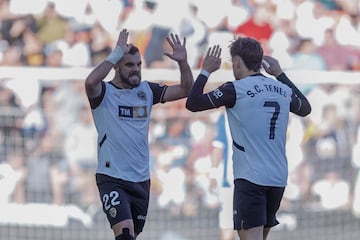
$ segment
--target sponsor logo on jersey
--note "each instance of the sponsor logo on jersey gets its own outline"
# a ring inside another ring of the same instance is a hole
[[[132,118],[146,118],[148,117],[147,110],[146,106],[136,106],[132,107],[128,106],[119,106],[119,117]]]
[[[140,215],[138,215],[137,218],[139,220],[144,220],[145,221],[146,220],[146,216]]]

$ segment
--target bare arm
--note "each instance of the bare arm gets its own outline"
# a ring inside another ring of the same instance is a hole
[[[85,81],[85,87],[88,98],[94,98],[100,95],[101,93],[101,83],[102,81],[108,74],[113,67],[113,66],[110,62],[104,61],[103,61],[92,70],[88,76]]]
[[[89,98],[93,98],[99,96],[101,93],[101,83],[105,77],[106,77],[116,64],[122,57],[126,53],[128,52],[131,46],[130,44],[127,44],[128,34],[128,30],[124,29],[120,33],[117,42],[116,47],[108,57],[94,68],[87,77],[85,81],[85,85],[86,93]]]
[[[182,45],[178,35],[171,34],[167,38],[168,43],[169,43],[173,50],[173,54],[167,53],[163,54],[178,62],[180,73],[180,84],[172,85],[168,87],[165,93],[164,97],[164,101],[172,101],[187,97],[194,82],[194,81],[191,69],[187,61],[187,54],[185,46],[186,44],[186,40],[185,38]]]

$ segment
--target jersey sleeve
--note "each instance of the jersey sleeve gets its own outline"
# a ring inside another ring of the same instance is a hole
[[[204,88],[207,81],[208,77],[203,74],[199,74],[191,90],[187,99],[186,106],[187,109],[194,112],[198,111],[202,111],[215,108],[218,108],[222,106],[231,107],[235,104],[236,96],[235,89],[232,83],[230,82],[225,83],[214,90],[207,93],[203,93]]]
[[[304,116],[308,115],[311,111],[311,106],[307,99],[302,93],[291,81],[285,74],[286,73],[281,73],[277,78],[279,81],[285,84],[291,88],[293,93],[292,94],[291,98],[290,111],[295,114],[300,116]]]
[[[168,86],[166,85],[161,84],[157,83],[148,82],[149,85],[153,93],[153,105],[159,103],[165,103],[164,98],[165,93]]]
[[[88,98],[90,105],[91,109],[95,109],[99,104],[100,106],[100,104],[104,97],[106,89],[106,85],[105,82],[102,82],[101,84],[102,88],[101,93],[100,95],[94,98]]]

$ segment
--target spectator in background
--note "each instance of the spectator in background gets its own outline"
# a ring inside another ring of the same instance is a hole
[[[340,175],[337,171],[332,171],[327,173],[326,173],[324,177],[314,182],[312,186],[312,191],[319,199],[313,207],[317,210],[319,209],[328,211],[331,210],[343,210],[349,209],[350,205],[350,184],[344,179]]]
[[[237,36],[248,37],[253,38],[260,42],[263,47],[265,52],[268,53],[268,42],[272,35],[274,31],[274,22],[272,22],[274,18],[274,12],[270,7],[265,4],[260,4],[253,7],[253,12],[248,20],[237,27],[232,32]]]
[[[24,33],[23,39],[24,45],[22,51],[23,56],[25,64],[25,65],[32,66],[43,66],[45,62],[45,56],[43,50],[43,44],[30,29],[26,29]]]
[[[179,29],[181,36],[186,37],[189,50],[189,65],[195,68],[198,68],[200,61],[201,63],[201,58],[208,42],[208,31],[206,23],[199,18],[198,13],[199,10],[196,4],[189,3],[188,7],[186,12],[184,12],[184,16],[181,21]]]
[[[76,23],[68,22],[65,28],[66,30],[64,34],[64,39],[56,40],[58,41],[51,43],[56,45],[62,52],[62,65],[69,67],[87,67],[91,66],[91,58],[90,47],[89,30],[86,26],[76,25]]]
[[[140,52],[143,57],[151,36],[151,31],[153,24],[154,13],[156,9],[157,5],[156,1],[150,0],[135,0],[133,4],[133,8],[129,13],[127,17],[122,24],[122,28],[129,29],[131,39],[128,39],[135,44],[134,45],[138,46]],[[140,18],[143,21],[139,21]]]
[[[189,133],[187,128],[188,124],[184,118],[172,118],[167,120],[165,133],[165,135],[161,137],[158,141],[162,141],[164,146],[168,152],[172,152],[172,156],[173,160],[171,165],[174,167],[177,166],[184,166],[189,153],[190,147],[189,139],[190,139]]]
[[[152,26],[151,28],[150,37],[149,41],[145,49],[144,55],[145,63],[148,68],[161,68],[163,67],[168,68],[169,66],[167,61],[163,59],[163,54],[165,51],[166,38],[170,32],[170,28],[162,26]]]
[[[22,55],[21,50],[22,50],[20,46],[14,45],[9,45],[5,50],[3,54],[2,61],[0,62],[0,66],[21,66],[23,65],[22,60]]]
[[[338,169],[343,170],[349,167],[350,162],[349,157],[351,142],[350,133],[349,129],[353,128],[353,126],[349,125],[349,117],[348,104],[350,99],[353,99],[349,93],[349,89],[330,83],[321,83],[307,94],[308,98],[312,103],[313,110],[311,115],[306,119],[308,124],[307,135],[308,140],[306,145],[308,157],[307,158],[315,163],[321,164],[312,166],[316,167],[315,171],[324,171]],[[343,172],[341,176],[347,175],[351,175],[351,174]],[[314,176],[320,176],[319,172]],[[332,151],[335,155],[330,154],[330,151]],[[326,160],[324,161],[315,161],[318,160]],[[317,99],[323,99],[320,101]]]
[[[204,206],[208,208],[214,208],[218,207],[218,198],[217,194],[216,189],[210,187],[210,177],[212,162],[213,142],[216,132],[214,125],[209,119],[201,119],[194,120],[190,125],[191,139],[194,140],[190,143],[192,144],[191,151],[187,159],[187,166],[193,168],[194,177],[195,183],[198,188],[202,193],[201,202],[201,206]]]
[[[61,50],[55,45],[57,44],[48,44],[44,50],[45,63],[45,67],[46,66],[50,68],[52,67],[57,68],[63,67],[63,59],[62,61],[63,54]]]
[[[327,68],[326,64],[324,60],[321,55],[316,52],[316,47],[312,39],[301,39],[295,51],[292,55],[292,63],[290,69],[307,70],[326,70]]]
[[[70,191],[74,194],[80,206],[84,208],[87,208],[98,203],[96,184],[95,183],[93,177],[95,173],[97,165],[97,134],[89,107],[84,105],[85,106],[79,108],[77,114],[79,120],[70,125],[68,131],[65,132],[64,146],[63,150],[69,170]]]
[[[321,57],[324,61],[328,70],[333,70],[346,71],[351,69],[352,65],[351,61],[353,53],[349,49],[343,45],[340,45],[335,37],[333,28],[328,28],[325,32],[323,44],[318,47],[316,51]]]
[[[164,56],[165,52],[171,51],[171,49],[166,41],[166,37],[171,31],[175,31],[181,33],[180,27],[182,19],[185,18],[183,14],[187,15],[189,11],[189,8],[186,1],[151,1],[155,3],[154,11],[152,19],[152,23],[149,34],[150,37],[144,53],[144,56],[146,67],[151,68],[175,68],[176,64],[172,61]],[[172,12],[171,17],[169,17],[169,9],[175,9],[177,10]],[[185,36],[180,35],[181,38]],[[188,58],[189,60],[190,52]]]
[[[289,211],[296,211],[297,204],[308,199],[310,194],[311,178],[311,173],[312,168],[309,164],[304,153],[304,147],[303,143],[304,139],[305,129],[304,123],[301,118],[291,115],[289,117],[289,123],[287,133],[287,137],[286,154],[288,158],[288,164],[289,176],[287,186],[284,193],[284,198],[281,207],[282,210]]]
[[[158,194],[157,205],[161,208],[170,210],[171,214],[175,215],[179,215],[182,213],[183,209],[182,209],[185,202],[186,191],[185,180],[185,172],[182,166],[176,165],[174,163],[176,157],[174,153],[165,148],[157,155],[156,163],[155,164],[153,173],[159,184],[161,190]],[[176,189],[176,191],[173,190]]]
[[[52,109],[53,114],[57,116],[62,116],[67,115],[67,119],[61,118],[57,118],[53,119],[55,126],[59,132],[62,137],[74,123],[78,121],[78,115],[79,109],[82,109],[87,100],[85,93],[84,86],[83,82],[79,80],[69,80],[63,83],[56,86],[53,93],[51,97],[54,105],[54,109]]]
[[[268,42],[268,49],[272,56],[276,57],[285,69],[291,68],[292,63],[292,51],[296,41],[297,43],[298,39],[294,31],[291,21],[284,20],[280,20],[278,23],[277,28],[275,29]]]
[[[111,52],[112,40],[110,34],[106,32],[103,28],[99,23],[96,23],[91,27],[89,35],[90,40],[89,44],[91,57],[91,65],[94,66],[98,64]]]
[[[232,160],[232,141],[229,127],[227,121],[227,117],[226,113],[221,113],[216,124],[217,129],[213,144],[214,148],[212,154],[212,166],[210,176],[210,188],[217,188],[219,200],[219,226],[221,230],[221,240],[234,240],[236,236],[236,233],[233,228],[233,193],[234,189]],[[218,174],[220,170],[221,174]]]
[[[317,46],[321,44],[324,38],[324,34],[327,29],[335,24],[336,15],[331,11],[326,9],[323,4],[318,1],[309,1],[298,1],[298,5],[296,7],[296,16],[293,20],[296,32],[300,39],[311,39],[313,43]]]
[[[24,144],[22,140],[21,133],[22,123],[24,115],[23,109],[21,105],[18,97],[13,90],[5,86],[0,85],[0,134],[3,139],[0,143],[2,144],[1,148],[4,155],[2,160],[0,162],[7,158],[7,155],[11,153],[24,151]]]
[[[351,156],[349,147],[351,143],[349,134],[347,129],[348,127],[346,122],[335,104],[328,104],[324,106],[322,114],[322,119],[321,123],[317,129],[315,136],[315,148],[316,154],[314,154],[312,158],[315,178],[321,178],[329,172],[336,171],[341,178],[346,178],[346,180],[351,180],[351,171],[347,172],[351,167],[351,163],[350,158]]]
[[[355,176],[355,180],[353,194],[352,211],[354,215],[358,218],[360,218],[360,124],[359,124],[356,130],[356,136],[355,143],[352,150],[352,163],[354,167],[356,170]]]
[[[27,172],[26,168],[24,164],[24,156],[19,152],[13,152],[8,155],[6,160],[0,162],[0,188],[2,189],[2,193],[0,196],[0,204],[15,203],[25,203],[25,181]]]
[[[343,14],[341,15],[335,28],[335,36],[338,42],[343,45],[351,47],[357,49],[360,47],[360,42],[356,40],[360,38],[360,18],[358,13],[352,13],[350,14]]]
[[[341,7],[341,1],[333,0],[319,0],[319,1],[326,9],[333,10],[339,10],[341,9],[340,5]]]
[[[37,30],[35,20],[33,16],[32,15],[18,16],[11,15],[11,17],[7,16],[2,16],[5,18],[2,24],[1,25],[2,32],[1,32],[4,39],[10,45],[16,45],[22,47],[24,44],[24,40],[23,38],[26,31],[36,32]]]
[[[360,37],[360,18],[358,13],[354,14],[355,13],[346,14],[344,13],[340,18],[335,28],[334,33],[337,40],[343,46],[348,48],[351,54],[347,62],[349,62],[352,70],[356,71],[360,70],[360,45],[359,41],[355,41]],[[351,12],[357,8],[348,10]]]
[[[68,21],[57,12],[55,3],[51,1],[48,1],[47,5],[44,11],[40,16],[36,17],[36,26],[37,28],[36,35],[41,42],[46,45],[58,40],[62,39],[65,37],[66,27]]]
[[[201,0],[191,0],[191,4],[195,5],[198,9],[198,16],[202,21],[206,23],[207,27],[210,32],[228,31],[227,17],[226,16],[231,10],[232,0],[213,1]],[[238,15],[244,12],[240,11],[237,16],[237,21],[239,21],[239,17],[241,19],[243,17]],[[221,11],[214,11],[214,9],[221,9]]]
[[[57,142],[52,133],[48,132],[45,135],[41,136],[39,143],[33,151],[28,156],[26,160],[27,173],[26,182],[27,195],[26,198],[27,202],[38,203],[44,203],[62,205],[66,203],[67,186],[68,178],[67,166],[66,162],[63,158],[62,153],[57,150],[56,146]]]

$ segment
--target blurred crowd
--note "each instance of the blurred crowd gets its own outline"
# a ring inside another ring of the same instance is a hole
[[[234,36],[246,36],[255,38],[261,42],[266,54],[270,54],[279,59],[283,67],[295,69],[335,70],[358,70],[360,66],[360,27],[359,2],[352,0],[214,0],[186,0],[182,1],[168,0],[77,0],[76,2],[68,0],[40,0],[33,2],[22,0],[0,0],[0,65],[21,66],[40,66],[59,67],[80,66],[91,67],[103,60],[114,46],[117,35],[122,28],[127,28],[130,32],[131,42],[140,48],[144,60],[143,65],[149,68],[173,68],[177,66],[162,55],[167,49],[165,38],[171,32],[177,33],[182,37],[186,37],[190,64],[196,68],[201,62],[201,57],[209,45],[220,44],[223,48],[224,62],[228,61],[227,47]]]
[[[186,0],[75,0],[42,0],[32,1],[20,0],[0,0],[0,66],[67,67],[92,67],[104,59],[114,46],[119,29],[126,28],[130,31],[131,42],[138,46],[142,54],[144,68],[178,68],[172,61],[162,55],[168,49],[165,39],[170,32],[179,33],[181,37],[186,37],[190,63],[195,70],[200,66],[202,55],[209,45],[220,44],[223,48],[223,68],[230,68],[227,47],[234,36],[250,36],[260,41],[266,53],[278,58],[284,69],[355,71],[360,70],[360,1],[294,0]],[[82,80],[56,81],[44,84],[29,75],[29,79],[0,79],[0,190],[0,203],[23,203],[36,202],[58,204],[75,203],[84,208],[99,206],[94,175],[96,167],[96,135]],[[316,210],[348,210],[360,217],[360,84],[316,83],[303,86],[313,108],[312,115],[303,119],[291,115],[289,123],[287,151],[289,163],[289,181],[282,207],[283,211]],[[217,120],[221,110],[198,113],[187,112],[182,101],[154,107],[150,128],[150,135],[152,187],[152,201],[153,207],[170,209],[173,214],[195,215],[201,207],[218,208],[217,192],[210,185],[211,160]],[[19,81],[31,81],[28,88],[19,88]]]

